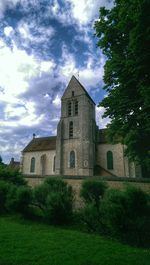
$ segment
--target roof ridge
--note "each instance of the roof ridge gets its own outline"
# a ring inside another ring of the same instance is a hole
[[[56,138],[58,136],[45,136],[41,137],[36,137],[31,140],[35,139],[39,139],[52,138]]]
[[[57,137],[55,136],[47,136],[49,137],[45,137],[33,138],[29,143],[23,150],[23,152],[34,151],[40,151],[51,150],[55,150],[56,148],[56,141]]]

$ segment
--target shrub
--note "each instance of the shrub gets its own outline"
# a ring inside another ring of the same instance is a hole
[[[28,214],[29,207],[32,202],[32,192],[31,188],[23,186],[19,186],[21,187],[17,188],[16,193],[16,207],[17,211],[23,214],[24,215]]]
[[[117,237],[118,237],[127,242],[139,246],[145,246],[150,245],[150,210],[149,199],[148,195],[139,189],[129,187],[124,191],[112,190],[108,190],[104,197],[101,209],[102,211],[103,221],[107,228],[109,233]]]
[[[6,205],[7,211],[11,213],[12,212],[16,211],[16,200],[17,186],[11,183],[9,183],[9,189],[7,195]]]
[[[91,203],[87,204],[85,206],[81,211],[81,215],[80,216],[82,223],[88,231],[93,232],[100,232],[102,227],[101,228],[101,224],[100,219],[101,219],[100,215],[100,211]]]
[[[46,216],[49,221],[54,224],[61,224],[68,223],[70,220],[72,216],[72,197],[71,199],[69,194],[69,196],[63,192],[51,192],[51,194],[47,196],[46,206],[47,210],[46,212]]]
[[[28,187],[24,186],[20,186],[18,187],[14,185],[11,185],[8,192],[7,196],[7,200],[6,205],[8,211],[11,212],[18,212],[24,215],[28,215],[28,212],[30,204],[32,204],[32,190]]]
[[[6,181],[14,184],[18,186],[21,185],[26,185],[26,182],[21,173],[15,170],[10,169],[7,165],[7,167],[2,165],[0,165],[0,180]]]
[[[7,195],[9,188],[9,184],[3,181],[0,181],[0,213],[2,213],[6,211],[6,205]]]
[[[80,195],[83,199],[85,203],[85,205],[81,212],[81,219],[83,223],[87,228],[89,231],[100,232],[104,231],[104,227],[101,221],[101,215],[100,208],[102,199],[107,188],[107,186],[105,182],[94,180],[87,180],[82,183]]]
[[[107,188],[107,186],[105,182],[94,180],[87,180],[83,182],[81,187],[80,196],[85,200],[83,201],[87,204],[92,204],[97,208],[101,207],[100,206],[100,204],[102,197],[103,197],[105,192]]]
[[[121,191],[113,189],[109,189],[106,193],[103,200],[101,207],[102,218],[104,223],[107,228],[108,232],[116,236],[121,234],[124,230],[125,229],[124,224],[126,218],[125,209],[126,206],[124,193]]]
[[[66,223],[71,220],[73,207],[74,195],[72,189],[72,187],[70,186],[65,182],[61,179],[55,178],[48,178],[41,185],[35,188],[34,193],[34,199],[35,205],[36,205],[40,208],[42,212],[44,217],[50,222],[54,224],[59,224]]]

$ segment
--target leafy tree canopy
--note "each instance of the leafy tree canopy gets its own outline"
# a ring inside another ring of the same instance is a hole
[[[106,109],[104,116],[111,118],[111,122],[108,126],[108,133],[111,141],[115,141],[115,139],[122,139],[122,143],[127,146],[126,153],[131,160],[139,162],[146,171],[150,173],[150,91],[150,77],[149,73],[150,65],[150,15],[149,17],[150,4],[150,0],[114,0],[114,6],[110,11],[104,8],[100,8],[99,20],[95,24],[96,35],[98,38],[98,45],[102,50],[107,59],[104,68],[104,89],[108,92],[108,96],[99,104]]]

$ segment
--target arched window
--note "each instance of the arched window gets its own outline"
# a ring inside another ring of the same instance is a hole
[[[73,136],[73,123],[74,122],[70,121],[69,126],[69,138],[72,138]]]
[[[71,111],[72,113],[71,108],[72,110],[72,105],[70,101],[68,103],[68,116],[71,116]]]
[[[112,151],[108,151],[107,154],[107,169],[112,170],[113,168],[113,155]]]
[[[53,172],[55,172],[55,168],[56,160],[56,156],[54,156],[53,163]]]
[[[74,103],[74,114],[77,115],[78,115],[78,103],[77,99]]]
[[[35,158],[33,156],[31,159],[30,168],[30,172],[34,173],[35,171]]]
[[[70,168],[75,168],[75,153],[76,152],[72,151],[70,153]]]

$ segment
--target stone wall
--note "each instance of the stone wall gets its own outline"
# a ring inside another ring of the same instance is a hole
[[[109,188],[114,188],[123,190],[128,185],[134,186],[135,187],[140,188],[146,192],[150,194],[150,183],[144,183],[134,182],[130,182],[124,181],[126,182],[120,181],[106,181],[107,184]],[[80,197],[80,190],[83,180],[79,179],[78,180],[72,179],[66,179],[67,183],[71,185],[73,188],[75,192],[76,204],[75,202],[76,207],[82,206],[83,205],[82,201]]]
[[[106,180],[106,182],[109,188],[114,188],[123,190],[128,185],[134,186],[135,187],[140,188],[149,194],[150,194],[150,182],[145,182],[147,183],[141,182],[137,182],[123,181],[117,180],[119,181],[110,180]],[[72,186],[75,193],[75,205],[77,208],[82,207],[83,203],[80,197],[80,190],[82,183],[84,180],[84,178],[79,179],[71,178],[64,178],[64,179],[68,184]],[[37,177],[27,177],[26,180],[27,180],[29,185],[33,187],[34,187],[42,183],[44,179],[45,178]]]

